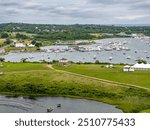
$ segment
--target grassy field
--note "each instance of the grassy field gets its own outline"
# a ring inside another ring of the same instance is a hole
[[[147,110],[140,111],[143,113],[150,113],[150,109],[145,109]]]
[[[76,73],[85,75],[108,80],[122,83],[135,85],[144,87],[149,88],[150,88],[150,71],[143,71],[127,72],[123,72],[123,66],[121,65],[114,65],[114,68],[105,68],[107,67],[101,68],[101,65],[93,64],[83,64],[77,65],[79,64],[74,64],[72,65],[67,67],[59,66],[54,66],[54,68],[59,69]]]
[[[119,85],[100,81],[84,77],[77,76],[67,73],[48,68],[48,65],[43,63],[3,63],[4,67],[0,67],[0,72],[4,72],[4,76],[0,76],[0,93],[3,94],[24,95],[33,96],[61,96],[79,98],[83,98],[88,99],[95,100],[112,104],[121,109],[125,112],[140,112],[144,110],[150,109],[150,92],[147,90],[131,87],[125,86],[123,87]]]

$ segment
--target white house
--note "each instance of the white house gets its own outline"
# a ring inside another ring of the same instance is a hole
[[[64,58],[63,58],[59,60],[58,65],[61,66],[67,66],[71,64],[72,63],[68,60]]]
[[[134,70],[131,66],[127,65],[125,67],[124,65],[123,71],[126,72],[133,72]]]
[[[17,48],[22,48],[26,47],[26,45],[22,43],[16,43],[15,46]]]
[[[0,54],[4,54],[5,53],[5,49],[0,49]]]
[[[34,47],[36,46],[32,44],[28,44],[28,47]]]
[[[132,69],[137,70],[150,70],[150,64],[148,62],[147,64],[141,63],[142,64],[136,63],[135,65],[131,66]]]

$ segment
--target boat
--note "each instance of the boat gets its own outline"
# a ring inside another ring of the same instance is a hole
[[[131,59],[130,55],[129,57],[128,55],[127,59]]]
[[[61,106],[61,104],[57,104],[57,108],[60,108]]]
[[[103,50],[107,51],[112,51],[113,49],[109,47],[108,47]]]
[[[144,51],[144,53],[147,53],[147,51]]]
[[[146,56],[146,58],[150,58],[150,56]]]
[[[96,59],[96,55],[94,55],[93,59]]]
[[[52,112],[53,110],[50,106],[48,109],[47,107],[47,112]]]
[[[109,60],[112,60],[114,58],[110,57],[109,56]]]

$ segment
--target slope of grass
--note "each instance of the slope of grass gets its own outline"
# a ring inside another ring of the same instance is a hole
[[[74,64],[72,65],[67,67],[59,66],[54,66],[54,68],[59,69],[76,73],[81,74],[98,78],[118,82],[140,86],[148,88],[150,88],[150,71],[143,71],[127,72],[123,72],[123,66],[121,65],[114,65],[114,68],[103,68],[99,67],[102,65],[92,64],[84,64],[76,65],[78,64]]]
[[[66,73],[61,72],[50,69],[47,66],[47,64],[31,63],[4,63],[4,67],[0,69],[0,71],[4,71],[4,75],[0,77],[0,93],[3,94],[23,95],[34,96],[62,96],[91,99],[104,102],[115,105],[119,108],[123,110],[125,112],[140,112],[143,110],[150,109],[150,92],[146,90],[138,88],[131,88],[127,86],[123,87],[119,85],[110,83],[107,83],[100,81],[83,77],[73,75]]]

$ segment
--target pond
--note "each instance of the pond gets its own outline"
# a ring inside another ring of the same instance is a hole
[[[54,109],[50,112],[55,113],[122,113],[122,110],[116,108],[115,106],[104,103],[91,100],[81,99],[70,98],[60,97],[36,97],[35,99],[31,99],[23,97],[14,97],[10,96],[0,95],[0,113],[45,113],[48,111],[46,110],[50,108]],[[60,104],[60,106],[57,105]]]

